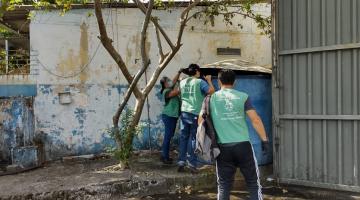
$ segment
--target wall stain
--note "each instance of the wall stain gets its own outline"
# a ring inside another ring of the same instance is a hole
[[[133,43],[131,44],[135,44],[135,49],[133,49],[134,53],[133,57],[134,61],[130,60],[129,63],[130,70],[131,72],[136,70],[141,62],[141,49],[140,45],[141,39],[140,32],[137,32],[136,35],[132,36],[131,42]],[[135,61],[136,60],[138,61]]]
[[[78,121],[80,125],[81,130],[83,127],[84,129],[84,123],[86,119],[86,110],[82,108],[76,108],[74,112],[75,116],[75,117]]]
[[[83,69],[85,68],[89,61],[89,54],[88,35],[88,31],[89,27],[84,21],[80,26],[80,45],[78,54],[73,50],[75,49],[69,49],[66,57],[61,57],[60,61],[58,64],[58,68],[57,68],[60,72],[66,76],[66,75],[70,75],[74,73],[76,73],[82,70],[79,76],[80,82],[82,84],[83,84],[87,81],[88,77],[87,69]],[[85,91],[80,91],[83,92]]]
[[[198,51],[197,52],[199,56],[198,58],[198,62],[201,61],[202,57],[202,52],[200,48],[196,50]]]
[[[53,90],[52,85],[39,85],[39,87],[38,87],[41,93],[44,94],[48,94],[46,95],[52,94]]]
[[[80,27],[81,31],[80,40],[80,49],[79,53],[81,70],[82,69],[88,64],[89,60],[89,55],[88,57],[89,52],[88,41],[88,32],[89,26],[84,22],[83,22]],[[80,75],[80,81],[82,84],[85,83],[88,78],[88,75],[87,70],[84,70]]]
[[[127,44],[126,51],[125,63],[128,65],[131,63],[132,55],[132,49],[130,48],[130,44],[133,44],[133,41],[129,40]]]

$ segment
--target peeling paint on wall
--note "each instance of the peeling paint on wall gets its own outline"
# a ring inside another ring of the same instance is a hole
[[[34,131],[35,130],[34,126],[33,103],[33,97],[14,97],[12,98],[0,98],[0,103],[0,153],[3,160],[11,161],[11,152],[14,148],[26,146],[33,145]]]
[[[50,160],[57,159],[63,156],[98,153],[103,151],[106,146],[116,145],[106,130],[112,127],[112,117],[121,101],[128,86],[127,82],[112,59],[100,44],[99,49],[98,28],[95,17],[87,17],[89,10],[85,9],[70,10],[63,18],[53,18],[48,22],[43,20],[48,18],[49,13],[39,12],[30,24],[30,41],[33,51],[38,53],[37,58],[47,69],[37,63],[32,63],[31,68],[38,69],[39,73],[36,78],[37,86],[37,94],[34,104],[34,108],[37,134],[44,140],[46,159]],[[243,20],[244,30],[237,27],[227,27],[221,23],[221,19],[217,19],[214,27],[204,25],[199,21],[191,21],[189,27],[194,26],[194,30],[186,29],[183,39],[183,45],[179,53],[174,58],[162,74],[172,78],[180,67],[186,67],[191,63],[206,64],[225,59],[240,58],[216,55],[216,47],[228,47],[241,48],[243,58],[261,65],[271,64],[271,40],[266,36],[262,36],[250,20],[240,18],[236,20]],[[104,19],[113,18],[108,21],[107,27],[116,47],[120,52],[133,75],[140,66],[140,28],[143,15],[138,9],[128,8],[126,9],[113,9],[114,12],[108,12],[108,9],[104,9]],[[147,124],[140,134],[135,137],[134,144],[135,149],[156,149],[161,146],[164,129],[160,116],[163,105],[159,91],[161,87],[157,84],[149,96],[150,112],[150,134]],[[154,14],[162,19],[161,23],[171,38],[175,37],[178,24],[178,16],[182,9],[176,9],[171,13],[154,9]],[[150,27],[147,37],[146,51],[152,61],[148,71],[149,75],[154,71],[158,58],[157,45],[153,45],[151,41],[156,41],[156,35],[154,29]],[[66,92],[70,93],[71,103],[65,104],[59,104],[59,93]],[[270,15],[271,11],[269,4],[260,4],[259,10]],[[146,108],[144,109],[141,121],[144,123],[148,121]],[[49,74],[47,70],[62,76],[76,74],[72,77],[63,78]],[[138,87],[143,87],[146,80],[141,79]],[[130,109],[135,101],[132,97],[129,103]],[[256,41],[256,49],[252,41]],[[116,20],[116,24],[111,23]],[[174,143],[178,143],[175,138]]]

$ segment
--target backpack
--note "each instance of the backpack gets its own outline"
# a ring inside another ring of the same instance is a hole
[[[210,102],[211,96],[209,95],[207,96],[206,96],[203,102],[201,110],[203,120],[199,125],[197,129],[195,154],[201,159],[205,161],[210,163],[215,161],[215,160],[220,153],[220,150],[218,144],[217,145],[216,133],[210,114]]]

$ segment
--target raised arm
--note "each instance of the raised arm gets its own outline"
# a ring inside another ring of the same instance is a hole
[[[205,78],[209,86],[209,88],[207,92],[207,94],[211,94],[210,95],[214,93],[215,91],[215,89],[212,83],[211,75],[207,75],[206,77],[205,75]]]
[[[182,67],[174,77],[172,81],[173,83],[173,85],[175,85],[179,79],[181,72],[182,74],[183,69]]]
[[[169,92],[168,93],[166,96],[168,98],[175,97],[173,96],[177,96],[181,93],[180,92],[179,88],[175,88]]]

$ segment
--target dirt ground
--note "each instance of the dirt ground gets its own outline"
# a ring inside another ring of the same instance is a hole
[[[17,174],[0,176],[0,200],[5,199],[34,199],[75,199],[76,195],[82,195],[80,199],[105,199],[98,196],[108,196],[116,200],[120,196],[140,196],[149,194],[164,193],[177,190],[188,185],[198,186],[200,188],[207,186],[209,181],[215,184],[214,172],[210,169],[205,169],[195,176],[190,173],[178,173],[176,165],[164,165],[160,162],[158,153],[151,154],[143,153],[134,157],[131,166],[131,170],[121,170],[117,169],[118,162],[110,158],[72,160],[52,162],[40,168]]]
[[[170,200],[180,199],[191,200],[216,200],[216,178],[213,166],[205,167],[199,174],[183,173],[178,173],[176,164],[170,165],[163,165],[159,160],[159,154],[154,154],[140,154],[135,157],[132,163],[131,170],[125,170],[121,171],[116,169],[117,161],[107,158],[91,159],[53,162],[41,168],[13,175],[0,176],[0,200],[34,199],[39,200],[51,199],[62,200],[85,200],[121,199],[132,200],[145,200],[149,199]],[[264,199],[288,200],[313,199],[360,199],[354,196],[341,193],[332,193],[329,198],[328,192],[324,192],[323,198],[313,198],[318,193],[313,191],[311,195],[307,189],[290,190],[274,186],[273,183],[262,180]],[[247,199],[248,194],[242,178],[237,176],[237,181],[231,199],[236,200]]]
[[[190,200],[216,200],[217,198],[217,194],[215,189],[213,190],[202,190],[194,192],[190,194],[182,193],[183,194],[162,195],[158,195],[150,196],[142,198],[142,200],[154,199],[161,200],[173,200],[177,199]],[[264,188],[263,190],[264,200],[301,200],[306,199],[306,197],[298,193],[291,193],[282,191],[282,189],[273,187],[269,188]],[[249,198],[248,193],[247,191],[239,189],[240,188],[235,188],[231,195],[231,200],[245,200]]]

